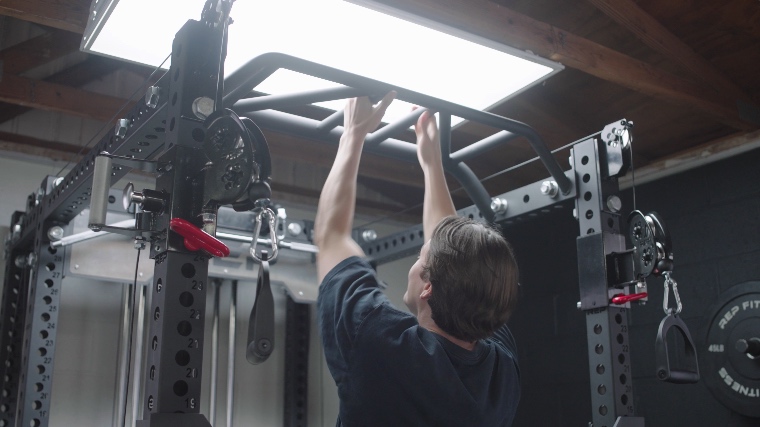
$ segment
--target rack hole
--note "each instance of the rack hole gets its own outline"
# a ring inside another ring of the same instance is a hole
[[[184,277],[189,279],[195,276],[196,272],[194,265],[190,263],[185,263],[181,268],[181,272]]]
[[[183,320],[177,325],[177,330],[179,334],[183,336],[187,336],[191,334],[192,332],[192,326],[189,321]]]
[[[188,385],[185,381],[181,380],[174,383],[173,388],[175,395],[179,396],[183,396],[187,394],[188,390]]]
[[[185,291],[186,292],[181,293],[179,297],[180,304],[185,307],[189,307],[193,305],[194,299],[193,295],[189,292]]]
[[[190,355],[187,351],[183,350],[178,351],[175,356],[175,361],[178,365],[182,366],[186,366],[190,361]]]

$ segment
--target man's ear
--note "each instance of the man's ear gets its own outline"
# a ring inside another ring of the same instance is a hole
[[[425,282],[423,289],[420,295],[421,300],[426,300],[430,298],[432,295],[432,284],[429,282]]]

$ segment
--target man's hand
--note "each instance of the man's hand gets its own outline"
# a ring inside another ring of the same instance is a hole
[[[368,133],[374,131],[379,125],[388,107],[396,95],[396,91],[391,91],[374,107],[368,97],[351,98],[347,103],[344,112],[344,136],[356,141],[361,141],[363,142]]]
[[[419,162],[425,176],[425,189],[423,207],[423,227],[425,240],[429,240],[435,227],[446,216],[457,215],[446,182],[443,166],[439,131],[435,116],[429,111],[425,111],[419,118],[415,126],[415,131],[417,142],[417,153]]]
[[[435,116],[429,110],[422,113],[415,125],[415,131],[417,143],[417,153],[420,164],[423,169],[433,166],[437,166],[441,164],[441,159],[440,136]]]

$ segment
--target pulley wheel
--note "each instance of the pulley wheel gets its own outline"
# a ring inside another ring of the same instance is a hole
[[[638,267],[636,270],[643,277],[649,276],[655,268],[657,261],[657,249],[655,241],[655,231],[654,226],[648,218],[639,211],[633,211],[628,218],[629,225],[628,232],[628,236],[631,243],[638,251],[638,255],[634,262],[636,262]]]
[[[245,125],[235,113],[227,108],[216,112],[209,116],[205,123],[207,129],[203,143],[203,152],[207,160],[205,167],[204,204],[211,201],[221,204],[233,203],[245,194],[254,174],[254,151],[252,139]]]
[[[719,300],[713,307],[710,314],[706,337],[700,356],[703,377],[708,388],[719,401],[732,410],[746,416],[760,418],[760,281],[738,284],[722,294]]]

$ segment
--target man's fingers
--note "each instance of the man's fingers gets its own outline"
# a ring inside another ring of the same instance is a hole
[[[379,114],[380,116],[384,115],[388,107],[395,98],[397,94],[395,91],[389,91],[377,105],[375,108],[375,114]]]

